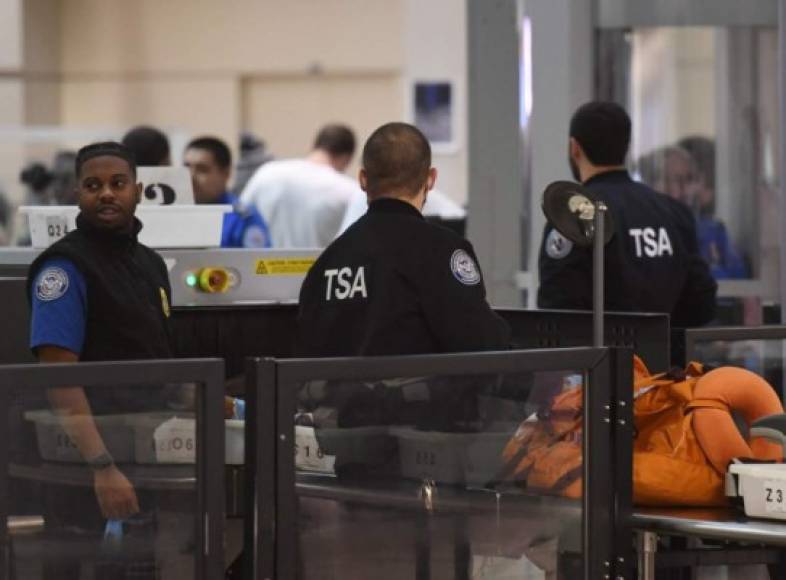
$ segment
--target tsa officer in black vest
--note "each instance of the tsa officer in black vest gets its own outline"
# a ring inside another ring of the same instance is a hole
[[[509,346],[510,331],[506,323],[492,311],[486,300],[482,275],[471,244],[448,229],[427,222],[420,213],[436,178],[436,170],[432,166],[429,142],[416,127],[402,123],[390,123],[377,129],[365,144],[359,178],[361,187],[368,194],[369,210],[329,246],[324,251],[308,273],[301,289],[298,322],[299,353],[304,356],[350,356],[435,353],[503,349]]]
[[[142,186],[136,182],[136,167],[132,152],[113,141],[85,146],[76,156],[79,213],[76,228],[41,254],[31,266],[28,278],[28,293],[32,303],[31,346],[39,361],[49,363],[108,360],[165,358],[171,356],[168,325],[170,292],[166,266],[160,256],[136,240],[141,224],[135,217],[135,209],[141,198]],[[112,520],[122,520],[139,511],[139,502],[133,486],[116,465],[92,419],[93,414],[139,411],[152,404],[161,388],[122,391],[116,388],[91,390],[76,387],[50,390],[49,397],[54,408],[63,413],[88,417],[70,427],[69,434],[93,472],[95,494],[102,517]]]
[[[574,178],[606,203],[614,222],[614,236],[605,248],[605,308],[614,311],[663,312],[671,314],[671,324],[677,328],[707,324],[714,316],[717,285],[699,252],[694,218],[687,206],[632,179],[625,168],[625,160],[630,142],[631,122],[625,110],[617,104],[606,102],[590,102],[577,109],[570,123],[569,159]],[[537,298],[539,308],[592,309],[592,249],[577,247],[548,224],[544,230],[539,260],[540,285]]]

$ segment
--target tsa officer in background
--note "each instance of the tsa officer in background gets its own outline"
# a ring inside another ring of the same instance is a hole
[[[76,221],[77,228],[43,252],[31,265],[28,278],[28,292],[31,302],[31,348],[41,363],[63,363],[131,359],[155,359],[171,357],[169,322],[170,289],[166,266],[160,256],[136,240],[142,224],[134,217],[143,187],[136,182],[136,167],[132,152],[114,141],[87,145],[79,151],[75,160],[80,212]],[[67,424],[68,434],[93,472],[93,491],[77,488],[60,490],[50,506],[53,512],[47,516],[63,525],[101,531],[107,520],[123,520],[140,511],[140,501],[132,484],[116,465],[93,421],[93,415],[160,410],[164,405],[162,387],[116,388],[93,389],[74,387],[50,389],[48,396],[57,413],[83,419]],[[78,562],[75,571],[67,572],[63,564],[57,578],[78,578]]]
[[[236,196],[228,192],[228,185],[231,172],[232,160],[230,149],[223,141],[214,137],[201,137],[191,141],[187,146],[184,153],[184,164],[191,171],[195,200],[199,204],[227,204],[233,206],[233,211],[224,215],[221,242],[221,247],[248,248],[261,248],[270,247],[270,237],[266,222],[253,206],[241,207]]]
[[[493,312],[486,300],[483,279],[471,244],[445,228],[426,222],[421,211],[436,178],[436,171],[431,165],[430,144],[417,128],[403,123],[391,123],[378,128],[369,138],[364,147],[359,181],[369,200],[368,212],[328,246],[308,273],[301,289],[298,323],[299,354],[305,356],[348,356],[435,353],[504,349],[509,347],[510,332],[506,323]]]
[[[706,324],[714,317],[717,286],[699,252],[694,218],[687,206],[632,179],[624,166],[630,141],[631,123],[626,111],[617,104],[608,102],[590,102],[577,109],[570,123],[569,160],[574,177],[606,204],[612,216],[615,232],[605,251],[605,308],[612,311],[669,313],[674,327],[688,327]],[[539,260],[540,285],[537,300],[539,308],[592,309],[592,249],[577,247],[548,224],[544,231]]]

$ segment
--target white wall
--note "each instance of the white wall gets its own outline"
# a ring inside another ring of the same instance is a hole
[[[242,110],[243,128],[251,130],[264,137],[271,151],[282,157],[303,156],[312,146],[317,128],[327,122],[338,121],[348,124],[355,132],[359,149],[373,130],[383,123],[400,118],[402,114],[401,80],[399,73],[357,74],[298,75],[249,77],[244,80],[241,91],[243,103]],[[358,166],[359,153],[348,170],[349,174],[355,176]]]
[[[19,126],[24,118],[24,83],[18,79],[10,78],[8,79],[0,79],[0,127],[7,126]],[[12,199],[18,197],[15,186],[18,180],[19,171],[24,158],[23,148],[12,140],[4,140],[0,137],[0,191],[7,195]]]
[[[254,129],[278,156],[302,155],[309,148],[320,124],[341,120],[356,128],[360,144],[377,125],[392,120],[409,120],[409,89],[413,80],[447,79],[455,82],[457,150],[447,153],[436,152],[433,159],[440,172],[439,186],[462,204],[466,199],[466,45],[465,0],[235,0],[224,3],[211,0],[67,0],[0,0],[0,70],[13,66],[23,83],[0,87],[1,120],[28,125],[59,126],[72,131],[121,131],[142,122],[158,125],[181,137],[201,133],[217,134],[235,147],[239,130]],[[10,165],[4,156],[0,165]]]
[[[715,135],[715,48],[714,29],[693,27],[676,28],[639,29],[632,35],[633,53],[631,76],[631,113],[633,129],[631,155],[634,160],[641,155],[663,146],[674,144],[679,139],[688,135]]]
[[[234,0],[227,2],[204,0],[69,0],[63,15],[63,68],[66,73],[98,73],[112,75],[125,72],[182,74],[187,73],[214,74],[218,72],[247,73],[251,72],[274,73],[309,70],[316,65],[325,70],[362,70],[399,68],[401,63],[400,2],[387,0]]]
[[[407,121],[413,121],[412,100],[413,82],[418,81],[449,81],[453,83],[455,149],[447,152],[435,152],[433,156],[434,164],[439,172],[437,187],[463,206],[467,200],[467,108],[466,104],[467,62],[466,40],[467,34],[465,0],[405,0],[403,30],[404,62],[403,95]]]
[[[21,74],[23,66],[22,41],[23,37],[22,28],[22,0],[0,0],[0,71],[3,75],[0,79],[0,126],[17,126],[23,122],[25,112],[24,101],[25,89]],[[13,143],[0,140],[0,191],[7,193],[16,181],[22,157],[21,147]]]
[[[16,71],[22,67],[22,0],[0,0],[0,71]]]
[[[369,102],[367,93],[345,92],[343,107],[294,114],[284,106],[301,101],[305,82],[317,93],[329,91],[333,77],[352,76],[388,88],[390,78],[399,76],[402,62],[400,2],[381,0],[238,0],[228,3],[200,0],[137,1],[111,0],[71,0],[62,17],[62,55],[63,93],[61,113],[65,125],[110,124],[125,126],[146,122],[195,134],[214,133],[234,146],[240,129],[252,129],[267,141],[274,153],[280,156],[302,155],[308,148],[319,125],[329,121],[345,121],[353,125],[353,113],[375,110],[381,118],[401,114],[398,101]],[[303,100],[304,110],[312,106],[311,100]],[[336,112],[349,117],[336,118]]]

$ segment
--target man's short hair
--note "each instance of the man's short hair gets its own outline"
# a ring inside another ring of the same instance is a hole
[[[624,164],[630,143],[631,135],[631,121],[626,111],[618,104],[611,102],[594,101],[582,105],[574,114],[570,123],[570,136],[576,139],[588,159],[593,165],[602,166],[620,165]]]
[[[137,166],[133,152],[123,144],[111,141],[90,144],[81,148],[77,153],[75,159],[75,173],[78,180],[81,176],[81,171],[84,164],[91,159],[103,156],[113,156],[125,160],[128,164],[132,175],[135,179]]]
[[[313,148],[325,151],[333,157],[347,155],[351,157],[354,153],[356,148],[356,141],[354,133],[348,126],[339,124],[331,124],[323,127],[319,132],[315,140]]]
[[[205,136],[191,140],[186,147],[186,150],[193,149],[199,149],[209,151],[212,155],[215,162],[221,169],[228,170],[231,168],[232,160],[231,151],[225,142],[215,137],[209,136]]]
[[[412,125],[399,122],[385,124],[375,130],[365,143],[362,156],[362,163],[367,179],[367,192],[371,197],[402,190],[415,196],[423,186],[428,178],[431,162],[431,146],[421,131]]]
[[[168,164],[170,159],[170,147],[168,138],[163,132],[151,126],[139,126],[132,129],[126,133],[122,140],[122,144],[129,148],[134,154],[138,165],[143,166],[159,166]]]

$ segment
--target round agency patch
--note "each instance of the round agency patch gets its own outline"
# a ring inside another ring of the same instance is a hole
[[[546,254],[553,259],[561,259],[567,256],[571,251],[573,247],[573,242],[564,237],[564,236],[555,229],[552,229],[546,240]]]
[[[464,285],[474,285],[479,283],[481,279],[480,272],[475,262],[472,258],[466,251],[459,249],[452,254],[450,263],[452,272],[455,278]]]
[[[62,269],[58,267],[50,267],[43,271],[39,276],[36,283],[36,297],[42,301],[53,301],[63,296],[66,292],[69,285],[69,279],[67,273]]]
[[[263,248],[268,246],[268,238],[264,230],[259,225],[250,225],[244,232],[242,236],[242,243],[244,248]]]

